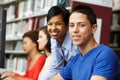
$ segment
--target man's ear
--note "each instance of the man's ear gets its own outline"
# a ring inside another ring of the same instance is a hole
[[[97,28],[97,24],[93,24],[95,25],[92,25],[92,33],[94,34],[96,32]]]

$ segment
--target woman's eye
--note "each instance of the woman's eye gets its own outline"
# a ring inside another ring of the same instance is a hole
[[[50,26],[53,24],[49,23],[47,24]]]
[[[42,36],[39,36],[39,38],[42,38]]]
[[[56,25],[60,26],[61,25],[63,24],[61,23],[56,23]]]

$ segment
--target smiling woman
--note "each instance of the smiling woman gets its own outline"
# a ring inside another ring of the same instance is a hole
[[[48,71],[47,73],[46,71],[46,75],[45,75],[41,78],[38,80],[49,80],[49,78],[50,78],[60,71],[71,58],[76,55],[79,51],[78,47],[73,44],[71,39],[70,38],[68,31],[69,15],[69,11],[63,7],[55,6],[54,6],[50,8],[47,15],[47,30],[51,37],[51,50],[52,56],[51,54],[52,58],[52,64],[49,70]]]
[[[68,27],[64,24],[62,16],[60,14],[56,16],[51,18],[48,23],[48,31],[52,38],[55,39],[56,39],[63,42],[63,41],[65,37],[66,31]],[[63,39],[63,40],[62,41],[62,39]]]

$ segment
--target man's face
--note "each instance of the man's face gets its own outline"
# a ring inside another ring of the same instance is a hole
[[[78,46],[86,45],[93,37],[93,33],[94,33],[96,29],[96,25],[94,28],[94,24],[92,27],[90,23],[90,22],[87,17],[88,16],[82,13],[79,13],[75,12],[73,13],[72,13],[69,19],[69,32],[74,44]]]

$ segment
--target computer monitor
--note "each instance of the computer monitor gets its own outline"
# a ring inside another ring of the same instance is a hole
[[[4,64],[5,52],[5,40],[6,26],[6,10],[2,7],[4,6],[0,6],[0,68],[4,68]]]

